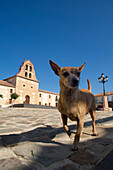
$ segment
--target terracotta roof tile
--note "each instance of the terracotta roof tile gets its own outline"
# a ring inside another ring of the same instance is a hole
[[[0,80],[0,85],[12,87],[14,87],[14,86],[6,81]]]
[[[111,95],[113,95],[113,91],[109,92],[106,92],[105,94],[106,96]],[[103,93],[98,93],[100,94],[93,95],[96,97],[103,96]]]

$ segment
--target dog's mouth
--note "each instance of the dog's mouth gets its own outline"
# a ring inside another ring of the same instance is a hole
[[[65,86],[72,89],[77,88],[79,84],[79,82],[75,83],[66,84]]]
[[[71,87],[74,88],[78,87],[78,83],[76,84],[71,84]]]

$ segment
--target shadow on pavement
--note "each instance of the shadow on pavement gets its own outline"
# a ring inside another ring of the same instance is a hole
[[[33,169],[35,170],[38,165],[40,170],[41,169],[40,164],[42,164],[46,167],[50,166],[52,163],[65,159],[69,159],[75,163],[77,163],[81,165],[87,165],[88,163],[95,164],[99,162],[100,153],[101,154],[105,153],[107,156],[107,149],[109,148],[113,141],[112,136],[113,138],[113,128],[107,128],[103,127],[104,133],[100,131],[101,130],[101,126],[97,128],[97,131],[100,130],[99,134],[100,133],[103,133],[103,134],[104,135],[100,134],[100,136],[96,138],[87,139],[89,140],[85,142],[84,141],[79,143],[82,149],[76,153],[75,153],[71,151],[71,144],[73,141],[65,143],[65,140],[63,143],[63,138],[64,130],[61,126],[61,128],[52,128],[52,127],[48,125],[43,127],[42,127],[34,129],[34,130],[19,134],[2,135],[0,136],[1,140],[1,145],[7,147],[9,146],[13,148],[14,147],[13,151],[18,155],[28,160],[31,160],[31,164],[29,165],[29,169]],[[96,124],[100,123],[100,124],[108,121],[113,120],[113,116],[110,117],[97,120],[96,119]],[[91,121],[84,123],[84,127],[89,127],[92,123],[92,121]],[[60,141],[58,140],[59,141],[52,140],[58,135],[60,135]],[[69,126],[72,131],[76,128],[76,125],[71,125],[73,126]],[[87,149],[89,153],[93,152],[94,156],[89,155],[87,158]],[[84,134],[86,138],[91,135],[88,134],[90,133],[85,132]],[[85,162],[81,162],[82,159],[87,161]],[[92,156],[92,160],[88,162],[88,158],[90,160],[91,158]],[[25,170],[25,167],[20,169]],[[82,156],[85,155],[81,159],[81,154]],[[56,170],[61,170],[57,168],[56,168]],[[73,153],[74,153],[75,156],[73,156]],[[85,153],[86,155],[83,154]]]
[[[1,140],[1,144],[5,146],[13,145],[17,144],[21,142],[27,141],[36,142],[48,142],[46,143],[50,142],[50,143],[54,141],[50,141],[58,134],[61,133],[65,132],[64,131],[63,127],[59,128],[52,128],[51,126],[47,125],[48,126],[40,127],[35,129],[24,133],[18,134],[2,135],[0,135]],[[105,122],[113,120],[113,116],[105,118],[104,118],[97,120],[96,119],[96,124],[100,123],[100,124]],[[92,125],[92,121],[89,121],[84,123],[84,127],[87,127]],[[76,125],[72,125],[68,127],[72,130],[75,130],[76,129]]]

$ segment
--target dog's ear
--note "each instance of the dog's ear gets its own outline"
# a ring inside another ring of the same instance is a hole
[[[52,69],[55,73],[55,74],[59,76],[59,72],[61,68],[60,66],[59,66],[51,60],[49,60],[50,64],[50,65]]]
[[[86,64],[86,60],[85,63],[82,65],[78,67],[79,71],[81,72],[82,71],[85,64]]]

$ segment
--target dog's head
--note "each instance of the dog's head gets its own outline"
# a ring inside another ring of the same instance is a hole
[[[80,74],[83,68],[86,63],[86,62],[82,65],[76,68],[77,67],[66,67],[62,68],[55,63],[51,60],[50,61],[50,65],[52,69],[55,73],[57,75],[60,77],[60,82],[62,83],[67,87],[73,89],[73,88],[77,88],[79,84],[80,76]]]

